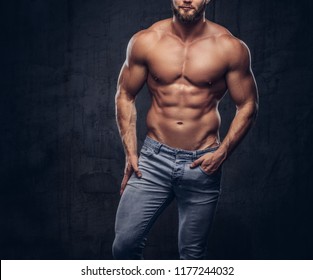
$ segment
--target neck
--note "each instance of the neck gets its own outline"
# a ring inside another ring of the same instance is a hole
[[[199,20],[195,22],[191,23],[187,23],[181,22],[174,14],[173,16],[172,23],[172,27],[173,33],[179,37],[183,42],[191,41],[196,38],[203,33],[204,30],[206,26],[206,23],[205,14],[203,14],[203,17]]]

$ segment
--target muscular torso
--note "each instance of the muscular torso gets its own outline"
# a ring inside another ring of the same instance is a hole
[[[218,103],[223,96],[227,88],[225,80],[225,72],[228,66],[223,58],[223,53],[218,46],[218,42],[216,36],[210,32],[191,42],[185,43],[164,28],[164,22],[161,31],[157,29],[158,35],[157,39],[152,42],[148,53],[146,62],[148,70],[147,84],[152,96],[152,103],[147,116],[147,120],[148,136],[158,141],[177,148],[188,150],[193,150],[216,146],[219,142],[219,138],[220,116],[218,110]]]

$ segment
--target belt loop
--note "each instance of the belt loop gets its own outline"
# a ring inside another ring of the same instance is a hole
[[[196,160],[197,158],[197,151],[194,151],[192,154],[192,161]]]
[[[163,144],[158,143],[155,148],[156,149],[154,149],[156,154],[159,154],[160,150],[163,145]]]

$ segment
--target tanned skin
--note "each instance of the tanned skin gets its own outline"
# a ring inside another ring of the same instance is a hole
[[[146,122],[148,131],[147,135],[151,138],[172,147],[187,150],[197,150],[220,145],[214,153],[208,153],[193,162],[190,169],[200,165],[205,172],[211,174],[218,170],[234,149],[243,138],[253,123],[258,109],[258,97],[257,88],[250,64],[250,55],[248,47],[241,41],[233,36],[227,29],[206,19],[204,10],[209,0],[172,0],[173,18],[160,21],[148,28],[135,34],[130,41],[127,50],[127,56],[119,77],[116,98],[116,109],[117,121],[126,156],[124,176],[121,186],[121,195],[124,190],[128,180],[134,171],[137,177],[142,176],[138,166],[138,161],[136,131],[136,115],[135,98],[142,87],[146,82],[152,97],[152,103],[147,115]],[[224,139],[220,143],[219,130],[221,121],[217,106],[227,90],[236,106],[236,114]],[[198,13],[198,17],[194,18],[192,22],[187,19]]]

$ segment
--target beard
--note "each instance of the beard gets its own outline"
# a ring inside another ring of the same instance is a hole
[[[189,13],[185,13],[182,9],[173,7],[175,6],[173,4],[172,2],[171,6],[173,13],[176,17],[177,19],[183,23],[190,24],[197,22],[202,19],[203,15],[204,10],[205,11],[207,3],[203,3],[198,9],[190,10],[194,12],[190,14]]]

